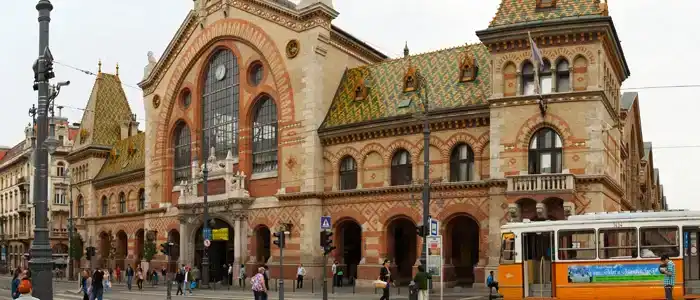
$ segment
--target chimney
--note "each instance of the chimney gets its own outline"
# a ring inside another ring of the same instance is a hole
[[[65,107],[61,106],[57,106],[58,110],[58,117],[62,117],[62,109]]]
[[[129,120],[123,121],[121,125],[121,139],[125,139],[138,133],[138,127],[139,123],[136,120],[136,115],[132,114]]]

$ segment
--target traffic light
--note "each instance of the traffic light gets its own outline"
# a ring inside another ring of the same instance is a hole
[[[273,243],[279,247],[280,248],[284,248],[285,246],[285,236],[284,232],[276,232],[272,234],[276,239]]]
[[[89,246],[90,247],[86,247],[86,256],[87,260],[89,260],[93,257],[95,256],[95,247]]]
[[[426,226],[424,225],[417,225],[416,228],[416,232],[418,236],[422,237],[426,237]]]
[[[168,242],[167,242],[160,244],[161,248],[161,253],[164,255],[168,256],[170,253],[170,246]]]
[[[327,255],[331,253],[336,247],[332,245],[333,241],[332,242],[332,237],[333,233],[325,230],[321,232],[321,246],[323,247],[324,251],[324,255]]]

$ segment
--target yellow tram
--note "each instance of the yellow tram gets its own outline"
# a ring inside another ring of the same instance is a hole
[[[700,256],[697,249],[700,236],[700,212],[684,211],[666,211],[662,212],[639,212],[599,213],[571,216],[567,220],[532,222],[528,220],[502,225],[501,258],[497,276],[502,294],[506,300],[535,298],[542,299],[630,299],[643,300],[664,299],[663,276],[659,271],[660,255],[667,254],[674,263],[676,272],[675,277],[674,299],[700,299]]]

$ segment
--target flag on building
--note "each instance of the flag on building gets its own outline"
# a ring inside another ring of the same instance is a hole
[[[537,71],[541,71],[544,66],[544,63],[542,55],[540,49],[538,48],[536,43],[532,38],[529,32],[528,33],[529,41],[532,54],[532,61],[536,66]]]

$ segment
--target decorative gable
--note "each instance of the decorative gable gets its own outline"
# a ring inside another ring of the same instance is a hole
[[[363,77],[359,77],[356,82],[354,90],[354,100],[357,101],[361,101],[366,99],[368,95],[368,86],[366,85],[366,81]]]
[[[476,60],[473,56],[469,51],[470,47],[466,47],[465,54],[459,65],[459,72],[460,76],[459,81],[462,82],[470,82],[475,80],[477,76],[478,70],[478,64]]]
[[[412,92],[418,89],[418,83],[417,72],[416,68],[412,65],[411,65],[409,61],[409,65],[408,69],[405,74],[403,80],[403,88],[404,92]]]
[[[556,6],[556,0],[536,0],[536,8],[540,9],[555,8]]]

